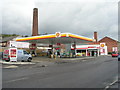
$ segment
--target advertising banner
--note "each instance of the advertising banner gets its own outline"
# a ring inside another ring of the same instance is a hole
[[[10,61],[17,61],[17,48],[10,48]]]
[[[10,46],[9,44],[10,47],[23,48],[29,48],[29,43],[27,42],[22,42],[10,41]]]

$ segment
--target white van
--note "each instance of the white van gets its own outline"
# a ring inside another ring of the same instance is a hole
[[[4,50],[3,55],[3,60],[8,61],[26,61],[31,62],[32,58],[31,54],[30,54],[26,51],[21,49],[12,48]]]

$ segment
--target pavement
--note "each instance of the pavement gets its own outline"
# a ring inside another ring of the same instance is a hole
[[[105,56],[100,56],[98,57],[81,57],[77,58],[79,57],[75,58],[54,58],[40,57],[33,57],[33,58],[32,62],[8,62],[1,60],[0,61],[0,62],[2,65],[1,69],[2,68],[11,69],[20,67],[21,68],[24,66],[39,67],[46,67],[56,65],[60,64],[58,65],[63,64],[74,63],[79,62],[83,62],[87,61],[96,60],[96,58],[100,58]]]
[[[0,60],[0,63],[3,64],[34,64],[36,63],[30,62],[8,62]]]
[[[33,58],[32,62],[7,62],[3,60],[0,60],[0,64],[2,64],[2,67],[1,68],[9,69],[18,68],[18,67],[22,68],[24,66],[28,66],[28,65],[32,67],[46,67],[51,66],[55,64],[63,64],[70,63],[81,62],[82,61],[83,62],[87,60],[91,60],[89,59],[95,60],[96,57],[86,57],[72,58],[54,58],[40,57],[33,57]]]
[[[32,62],[7,62],[3,60],[0,60],[1,65],[2,64],[15,65],[19,65],[32,64],[40,63],[44,65],[45,63],[45,65],[51,63],[64,62],[70,62],[83,60],[87,60],[95,58],[96,57],[87,57],[73,58],[54,58],[40,57],[33,57],[33,58]]]

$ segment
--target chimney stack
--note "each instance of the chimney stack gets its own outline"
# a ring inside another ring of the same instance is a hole
[[[39,9],[35,8],[33,10],[33,21],[32,32],[32,36],[37,36],[38,34],[38,10]]]
[[[97,32],[94,32],[94,37],[96,43],[97,41]]]

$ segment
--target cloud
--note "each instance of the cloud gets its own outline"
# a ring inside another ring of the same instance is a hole
[[[27,0],[22,1],[24,0],[11,0],[14,2],[8,1],[10,0],[5,0],[4,3],[5,6],[3,8],[4,12],[3,13],[3,24],[2,22],[3,28],[3,33],[14,33],[24,35],[31,35],[32,27],[33,8],[36,7],[38,8],[39,12],[39,32],[40,34],[47,33],[54,33],[58,31],[63,32],[68,32],[85,36],[92,38],[93,36],[93,32],[96,31],[98,32],[99,39],[105,36],[109,36],[115,39],[118,39],[117,34],[118,36],[118,28],[117,30],[118,24],[118,13],[117,8],[118,10],[117,3],[118,2],[95,2],[95,1],[90,3],[84,2],[74,2],[71,0],[71,2],[55,2],[54,0],[50,2],[51,1],[44,0],[46,1],[40,0],[33,0],[31,1]]]
[[[31,34],[30,30],[31,30],[32,25],[31,21],[32,23],[32,12],[34,11],[32,11],[34,7],[34,2],[32,1],[29,2],[29,0],[11,0],[13,1],[8,0],[4,0],[3,3],[4,5],[2,9],[2,19],[3,17],[2,21],[2,25],[3,29],[2,28],[3,33],[7,33],[12,34],[14,33],[19,34],[24,34],[22,35],[27,34]]]
[[[2,34],[2,14],[0,14],[0,34]],[[2,3],[0,3],[0,13],[2,13]]]
[[[38,3],[37,1],[36,5],[39,9],[39,32],[42,33],[54,33],[58,31],[64,32],[68,32],[77,34],[84,35],[89,37],[93,37],[93,32],[96,31],[98,32],[99,36],[99,38],[101,38],[105,36],[112,36],[112,37],[117,39],[118,30],[117,27],[118,22],[117,13],[117,3],[85,3],[87,2],[83,3]]]

